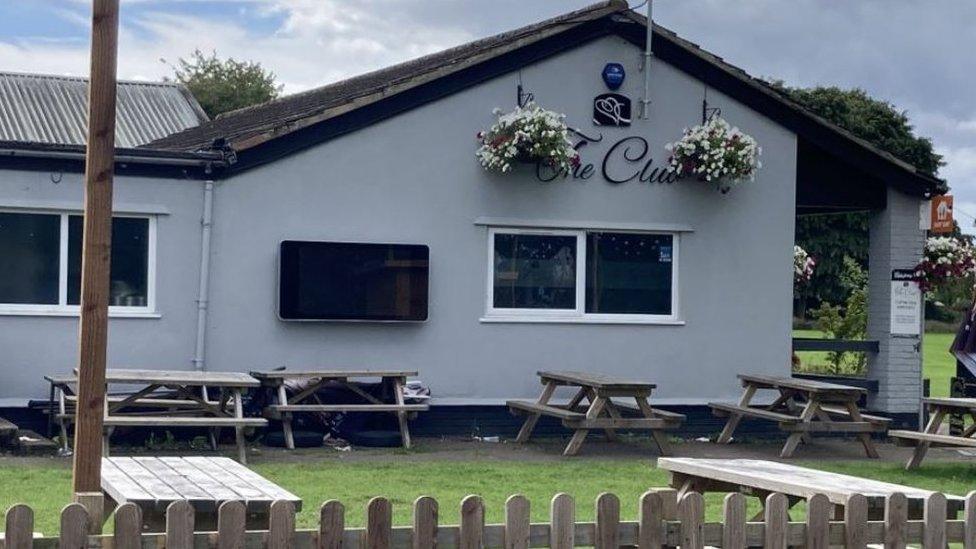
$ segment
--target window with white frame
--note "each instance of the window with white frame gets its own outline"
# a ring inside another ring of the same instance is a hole
[[[634,322],[677,321],[677,257],[678,235],[674,233],[624,231],[590,229],[580,230],[561,230],[490,228],[489,233],[490,268],[486,319]]]
[[[78,213],[0,211],[0,313],[77,313],[80,301],[83,218]],[[112,242],[109,311],[120,312],[145,313],[154,311],[155,216],[115,216],[112,221]]]

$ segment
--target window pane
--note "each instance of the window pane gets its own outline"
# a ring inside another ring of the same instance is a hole
[[[59,270],[60,216],[47,214],[0,213],[0,303],[15,304],[59,304]]]
[[[587,233],[586,279],[586,313],[646,314],[672,315],[672,271],[673,239],[672,235],[658,235],[615,233]]]
[[[517,234],[495,234],[494,241],[493,306],[498,308],[555,309],[576,309],[576,236],[560,236]]]
[[[149,220],[144,218],[113,218],[112,225],[111,280],[109,306],[147,307],[148,303],[148,246]],[[83,234],[83,218],[79,216],[69,216],[68,283],[68,304],[76,305],[80,303],[82,238]]]

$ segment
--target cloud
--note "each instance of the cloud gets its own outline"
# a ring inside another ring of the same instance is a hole
[[[856,3],[826,0],[654,0],[655,20],[757,76],[777,78],[798,86],[825,84],[863,88],[907,111],[919,134],[930,136],[949,164],[942,171],[960,202],[976,204],[976,104],[971,98],[976,82],[971,55],[976,46],[976,1],[960,0],[920,3],[915,0],[860,0]],[[174,61],[198,48],[259,62],[275,72],[289,94],[513,28],[589,4],[594,0],[245,0],[124,0],[119,67],[121,77],[133,79],[159,79],[172,73],[159,59]],[[34,0],[78,33],[35,30],[6,39],[0,24],[0,59],[5,60],[1,69],[81,75],[88,71],[87,28],[91,0]]]

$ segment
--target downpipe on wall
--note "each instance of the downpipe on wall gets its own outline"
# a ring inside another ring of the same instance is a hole
[[[646,34],[646,42],[644,51],[642,55],[643,85],[643,95],[640,101],[640,109],[639,118],[646,120],[649,118],[650,96],[650,66],[652,55],[652,45],[653,25],[652,12],[653,0],[646,0],[646,15],[647,19]]]
[[[195,370],[202,371],[206,369],[205,359],[206,339],[206,327],[209,297],[210,256],[213,209],[213,198],[214,184],[213,180],[207,180],[204,184],[204,195],[201,240],[200,274],[197,303],[198,307],[197,316],[197,332],[194,356],[192,362]]]

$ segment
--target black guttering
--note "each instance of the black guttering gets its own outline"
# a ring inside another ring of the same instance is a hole
[[[169,177],[195,179],[217,179],[234,160],[233,153],[217,151],[186,152],[139,148],[116,148],[115,172],[122,175],[136,175],[154,177]],[[34,171],[58,171],[84,173],[86,147],[82,145],[72,145],[23,142],[0,141],[0,169],[18,169]]]

